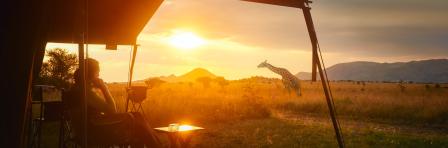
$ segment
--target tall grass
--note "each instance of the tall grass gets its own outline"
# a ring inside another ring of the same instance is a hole
[[[199,123],[204,124],[208,123],[231,122],[238,120],[270,117],[272,110],[289,112],[297,114],[311,114],[321,116],[328,116],[328,110],[320,83],[306,81],[302,82],[303,89],[303,95],[299,97],[287,93],[279,79],[270,79],[255,77],[249,79],[234,81],[223,87],[213,82],[210,87],[205,87],[199,83],[166,83],[148,90],[147,100],[143,104],[144,111],[151,123],[157,126],[175,122]],[[380,120],[378,121],[418,124],[448,124],[448,90],[443,87],[428,86],[423,84],[403,84],[404,88],[395,83],[365,83],[343,82],[331,82],[332,90],[338,115],[347,118]],[[125,84],[109,84],[110,89],[117,102],[119,110],[124,111],[125,95]],[[146,85],[142,83],[137,85]]]
[[[340,116],[361,119],[369,119],[412,124],[444,124],[448,122],[448,108],[445,107],[448,105],[448,90],[443,88],[431,88],[427,89],[424,84],[404,84],[404,91],[398,84],[390,83],[368,83],[365,85],[358,85],[355,83],[341,82],[331,83],[333,90],[333,94],[337,111]],[[301,99],[283,104],[278,104],[277,109],[286,110],[300,113],[327,114],[327,111],[323,96],[320,88],[312,87],[312,91],[308,89],[308,95]],[[319,85],[314,83],[308,85]]]

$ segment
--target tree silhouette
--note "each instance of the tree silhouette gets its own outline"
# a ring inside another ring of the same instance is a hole
[[[227,80],[223,77],[216,77],[214,81],[219,85],[221,86],[221,90],[222,89],[226,86],[229,85],[229,81]]]
[[[145,83],[149,89],[151,89],[155,87],[157,87],[166,82],[164,81],[159,78],[151,78],[147,80],[146,79]]]
[[[39,84],[52,85],[62,88],[68,88],[73,81],[73,75],[78,63],[77,56],[76,54],[72,54],[67,51],[66,49],[59,48],[56,48],[46,51],[46,57],[49,59],[43,63],[38,77],[35,83]]]
[[[213,80],[209,77],[200,77],[196,79],[197,82],[202,83],[203,87],[205,88],[209,88],[210,86],[210,82]]]

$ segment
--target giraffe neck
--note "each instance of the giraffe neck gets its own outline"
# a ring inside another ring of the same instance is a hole
[[[278,74],[282,76],[284,76],[284,74],[281,69],[272,65],[267,63],[267,68],[271,70],[273,72]]]

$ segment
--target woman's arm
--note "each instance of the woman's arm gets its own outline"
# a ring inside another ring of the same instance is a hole
[[[104,103],[100,104],[96,101],[94,101],[99,99],[93,99],[93,102],[94,106],[99,105],[97,106],[102,106],[104,107],[99,107],[104,109],[109,113],[117,113],[116,104],[111,94],[106,85],[103,81],[104,80],[97,78],[99,79],[94,80],[94,85],[99,88],[102,92],[104,97],[105,97],[105,105]],[[101,102],[103,102],[102,99]]]
[[[103,81],[103,87],[100,88],[105,98],[106,103],[109,107],[112,112],[115,113],[117,112],[116,105],[116,104],[109,90],[108,89],[108,88],[104,83]]]

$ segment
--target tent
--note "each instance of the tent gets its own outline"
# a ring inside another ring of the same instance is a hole
[[[2,15],[1,32],[2,38],[1,43],[1,53],[0,58],[3,65],[2,75],[3,74],[1,86],[3,91],[1,104],[4,110],[1,117],[6,120],[1,121],[2,146],[19,147],[24,147],[25,136],[26,112],[29,107],[31,100],[30,93],[33,77],[36,77],[40,69],[44,54],[46,42],[72,43],[78,43],[82,49],[84,44],[105,44],[114,46],[119,45],[135,45],[137,36],[152,16],[163,1],[164,0],[67,0],[63,1],[53,0],[28,1],[24,0],[11,0],[1,5]],[[338,141],[339,146],[343,148],[343,143],[339,132],[340,128],[336,119],[332,102],[332,97],[328,90],[328,83],[322,67],[317,53],[318,45],[317,39],[310,13],[309,0],[244,0],[247,1],[293,7],[302,9],[304,14],[313,49],[313,80],[316,80],[316,71],[319,70],[319,72]],[[79,61],[82,70],[83,61]],[[80,52],[80,58],[84,57]]]
[[[2,38],[1,43],[1,53],[0,57],[2,65],[2,100],[1,105],[2,110],[1,135],[1,145],[8,147],[25,147],[25,138],[26,110],[29,106],[31,101],[30,93],[33,77],[37,76],[41,66],[47,42],[97,44],[120,45],[134,45],[136,41],[137,36],[159,7],[163,0],[66,0],[62,1],[58,0],[8,0],[1,5],[2,13],[1,34]]]

